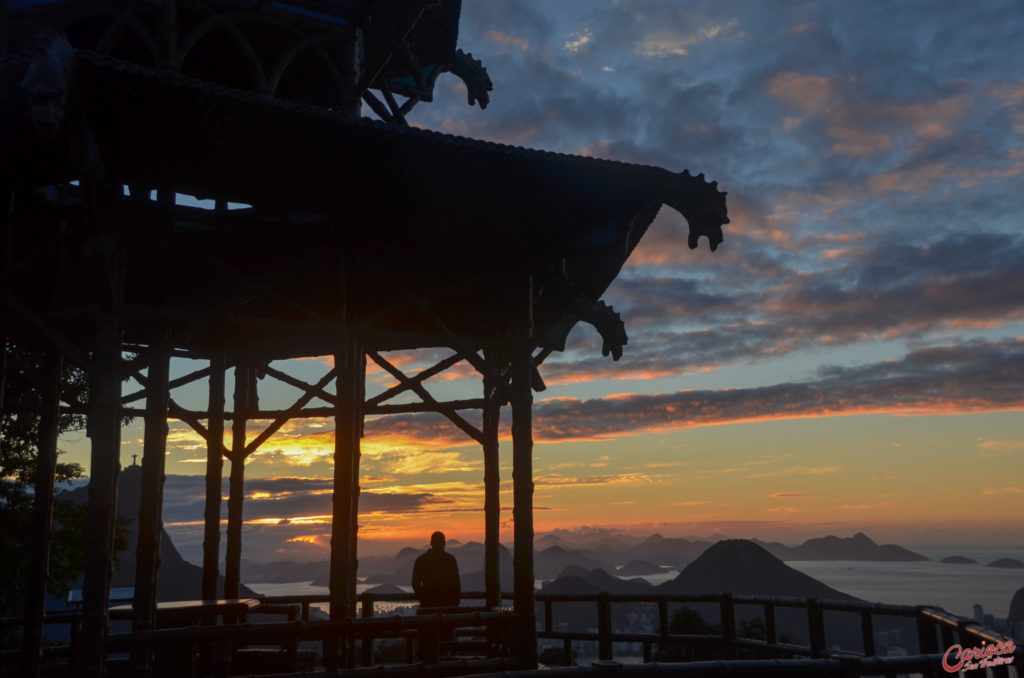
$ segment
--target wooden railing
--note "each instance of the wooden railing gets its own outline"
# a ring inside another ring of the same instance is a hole
[[[765,669],[763,675],[788,675],[796,665],[802,674],[827,675],[839,670],[844,676],[881,675],[910,672],[945,676],[940,664],[944,651],[955,644],[965,647],[1004,643],[1013,639],[980,625],[976,620],[959,617],[934,607],[875,604],[860,602],[726,594],[696,595],[538,594],[537,637],[543,641],[560,641],[564,658],[572,658],[574,648],[596,645],[598,662],[615,663],[617,643],[639,644],[646,671],[702,665],[706,674],[715,675],[738,662],[748,670]],[[412,594],[361,594],[359,618],[333,621],[311,619],[311,606],[328,603],[327,595],[267,596],[253,614],[285,614],[290,621],[202,626],[109,634],[108,653],[127,652],[138,646],[236,647],[269,644],[293,653],[300,643],[317,643],[328,667],[335,663],[329,657],[343,657],[338,666],[374,666],[376,639],[396,639],[405,643],[405,662],[431,665],[460,648],[465,655],[492,659],[483,663],[462,659],[463,673],[515,668],[515,661],[500,661],[510,648],[505,642],[518,618],[507,609],[487,610],[481,607],[450,608],[428,615],[379,615],[378,604],[415,603]],[[906,620],[917,633],[907,657],[877,657],[875,635],[880,618]],[[715,634],[671,633],[671,615],[682,606],[705,606],[716,610],[720,628]],[[826,617],[829,612],[841,612],[859,616],[860,648],[828,649]],[[560,605],[593,604],[594,631],[557,628],[554,621]],[[656,620],[649,631],[615,629],[613,612],[623,605],[656,610]],[[800,639],[784,636],[777,626],[777,612],[782,609],[803,610],[806,635]],[[737,613],[740,606],[744,611],[756,610],[763,621],[763,638],[742,637]],[[716,660],[653,664],[655,648],[686,648],[692,658]],[[65,656],[72,666],[79,649],[73,632],[70,647],[48,649],[50,656]],[[47,624],[65,623],[76,629],[80,619],[74,612],[47,616]],[[1013,665],[1019,678],[1023,677],[1024,651],[1017,647]],[[470,605],[485,598],[481,592],[462,596]],[[990,670],[997,676],[1012,676],[1009,665]],[[22,620],[4,619],[3,627],[16,626]],[[557,672],[544,672],[546,678],[555,678]],[[630,654],[620,650],[619,660]]]
[[[852,663],[860,663],[864,670],[849,675],[870,675],[879,661],[864,662],[865,658],[874,657],[884,663],[896,658],[877,658],[875,641],[876,617],[913,620],[915,624],[917,652],[899,660],[916,667],[914,671],[930,674],[941,674],[939,661],[946,649],[955,644],[965,647],[1004,643],[1013,639],[983,626],[976,620],[959,617],[934,607],[875,604],[858,601],[840,601],[772,596],[718,594],[702,595],[621,595],[604,593],[587,595],[537,593],[537,602],[543,606],[542,625],[538,632],[539,639],[562,640],[564,657],[573,658],[573,644],[583,642],[597,643],[599,661],[614,661],[614,643],[641,644],[643,663],[652,663],[654,647],[678,646],[703,649],[693,655],[725,660],[748,657],[755,661],[764,658],[830,658],[843,661],[848,672]],[[685,605],[717,606],[721,630],[719,634],[674,634],[669,632],[672,610]],[[861,648],[827,649],[825,612],[843,612],[859,615]],[[657,609],[657,622],[652,633],[616,631],[612,626],[612,606],[645,603]],[[596,631],[555,630],[553,622],[555,606],[582,602],[594,603]],[[806,616],[807,643],[783,642],[776,623],[776,613],[779,608],[803,609]],[[759,608],[764,622],[764,638],[758,639],[739,637],[736,620],[738,606]],[[1017,648],[1015,665],[1021,677],[1022,648]],[[1005,666],[996,671],[996,675],[1011,675]]]

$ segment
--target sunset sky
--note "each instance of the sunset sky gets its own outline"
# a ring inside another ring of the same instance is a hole
[[[727,190],[731,222],[718,252],[687,249],[683,217],[665,207],[604,299],[623,315],[630,340],[619,363],[601,357],[599,336],[588,326],[575,329],[567,352],[553,355],[541,368],[549,390],[535,394],[536,531],[597,525],[676,536],[722,534],[791,540],[863,530],[878,540],[908,543],[1020,543],[1024,538],[1024,15],[1018,0],[970,2],[713,2],[464,0],[459,44],[486,65],[495,87],[487,110],[467,107],[463,86],[451,75],[439,80],[434,104],[419,104],[409,119],[417,126],[499,142],[705,173]],[[421,546],[438,527],[460,541],[483,538],[482,463],[480,448],[441,418],[409,415],[367,421],[363,450],[361,520],[365,550],[397,541]],[[333,436],[330,421],[295,421],[262,447],[247,465],[246,558],[327,557]],[[171,423],[165,519],[177,543],[200,543],[205,446],[184,424]],[[480,378],[460,371],[432,387],[437,397],[477,397]],[[287,406],[299,393],[268,378],[260,383],[263,406]],[[324,358],[276,365],[312,383],[330,368]],[[502,446],[503,522],[511,526],[511,444]],[[125,429],[124,463],[141,450],[141,428]],[[174,394],[183,405],[203,407],[205,385]],[[394,356],[411,371],[446,353]],[[68,440],[69,459],[88,462],[87,442]],[[370,370],[370,393],[393,383],[381,370]],[[181,361],[175,374],[202,366]]]

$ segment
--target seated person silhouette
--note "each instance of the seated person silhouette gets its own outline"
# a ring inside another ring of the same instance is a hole
[[[439,607],[456,607],[460,604],[461,590],[457,561],[454,556],[445,551],[445,535],[438,530],[431,535],[431,548],[415,560],[413,571],[412,586],[416,595],[420,602],[421,609]]]

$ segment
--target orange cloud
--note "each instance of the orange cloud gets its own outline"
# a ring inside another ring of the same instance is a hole
[[[1024,80],[1019,83],[991,83],[984,88],[984,93],[990,97],[998,99],[1002,101],[1004,106],[1015,106],[1024,103]]]
[[[833,474],[839,471],[841,467],[835,466],[792,466],[785,469],[780,469],[775,471],[761,472],[753,474],[748,474],[748,478],[754,479],[792,475],[818,475]]]
[[[311,535],[301,535],[284,540],[285,543],[301,543],[324,546],[329,546],[330,540],[330,535],[316,534]]]
[[[887,502],[881,502],[874,504],[845,504],[833,507],[838,510],[845,510],[868,511],[875,510],[890,509],[894,507],[894,504]]]
[[[503,32],[491,29],[483,36],[501,47],[506,48],[512,47],[524,52],[528,51],[530,46],[526,39],[508,34]]]
[[[1013,486],[1003,486],[1005,487],[993,488],[987,488],[983,490],[983,494],[993,496],[991,495],[1006,494],[1024,494],[1024,488],[1021,488]]]
[[[769,95],[802,110],[805,115],[814,115],[823,111],[828,103],[838,93],[840,81],[836,78],[788,72],[776,74],[768,83],[767,90]]]
[[[832,152],[837,155],[860,157],[870,156],[882,152],[891,150],[893,146],[892,137],[887,133],[866,129],[836,125],[832,125],[827,128],[828,135],[837,141],[832,148]]]

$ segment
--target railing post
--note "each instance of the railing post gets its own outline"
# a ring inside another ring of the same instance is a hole
[[[939,626],[943,649],[947,648],[955,642],[952,628],[944,624]]]
[[[918,607],[916,620],[919,649],[920,654],[931,654],[939,652],[935,629],[933,622],[924,616]]]
[[[361,663],[363,667],[373,666],[374,644],[375,640],[372,636],[361,639]],[[364,619],[371,619],[374,614],[374,599],[372,594],[364,594],[360,597],[361,601],[361,617]]]
[[[668,600],[662,599],[657,602],[658,607],[659,625],[659,633],[663,642],[668,640],[669,627],[668,610]]]
[[[863,648],[864,655],[869,657],[876,655],[876,651],[873,633],[872,613],[868,611],[863,611],[860,613],[861,623],[861,628]]]
[[[553,622],[552,601],[547,599],[543,601],[544,605],[544,615],[545,633],[551,633],[553,629]]]
[[[807,606],[810,646],[812,657],[819,657],[824,654],[826,642],[823,615],[823,611],[817,599],[811,598],[807,600]]]
[[[440,639],[441,635],[439,626],[432,624],[422,626],[419,633],[420,653],[420,658],[423,663],[428,665],[435,664],[439,661],[440,653]],[[440,621],[440,615],[438,615],[438,621]]]
[[[765,603],[764,607],[764,611],[766,631],[766,642],[770,645],[775,645],[778,643],[775,619],[775,605],[771,603]]]
[[[722,629],[723,645],[723,654],[731,657],[734,653],[736,635],[735,610],[731,594],[726,593],[721,596],[720,605],[720,617]]]
[[[82,623],[82,618],[80,614],[76,614],[72,620],[70,626],[70,656],[69,660],[70,668],[70,675],[76,676],[81,674],[82,666],[82,646],[81,639]]]
[[[573,665],[572,656],[572,643],[571,639],[567,638],[563,640],[563,650],[566,660],[566,665]]]
[[[610,602],[608,598],[608,594],[603,592],[598,595],[598,624],[599,646],[599,659],[603,661],[609,661],[613,659],[611,632],[611,619]]]
[[[957,629],[958,641],[963,647],[973,647],[978,645],[978,639],[967,631],[967,627],[975,625],[974,621],[961,618],[959,621]],[[934,638],[934,630],[932,634]]]

